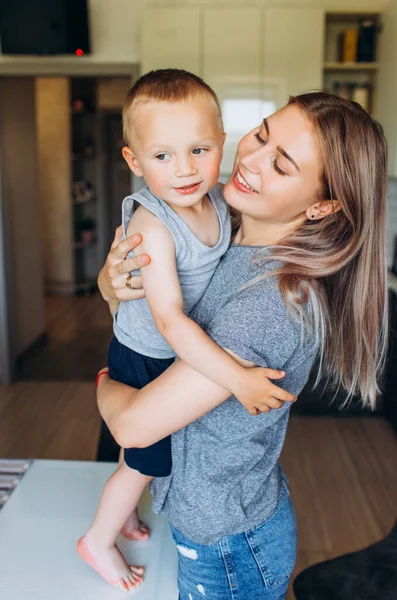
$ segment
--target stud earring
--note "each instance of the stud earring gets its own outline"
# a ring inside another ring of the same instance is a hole
[[[311,217],[313,220],[315,218],[315,214],[312,214]]]

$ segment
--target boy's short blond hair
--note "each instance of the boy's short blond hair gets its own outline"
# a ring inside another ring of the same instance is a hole
[[[132,109],[133,104],[137,99],[146,100],[153,100],[161,102],[179,102],[187,100],[197,94],[207,94],[212,100],[218,113],[220,124],[223,130],[222,116],[219,100],[213,89],[198,76],[190,72],[180,69],[157,69],[149,72],[140,77],[129,90],[122,112],[123,137],[126,144],[131,147],[132,135]]]

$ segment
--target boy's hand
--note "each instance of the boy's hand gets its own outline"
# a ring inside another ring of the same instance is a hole
[[[269,379],[276,380],[282,379],[285,375],[285,372],[266,368],[255,367],[253,368],[245,368],[245,374],[238,391],[233,392],[250,414],[255,415],[264,412],[268,412],[272,409],[278,409],[283,406],[285,402],[294,402],[297,397],[272,383]]]

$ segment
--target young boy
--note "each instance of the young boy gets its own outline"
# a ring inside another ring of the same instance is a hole
[[[108,362],[110,377],[140,389],[157,377],[171,365],[176,354],[203,374],[224,387],[237,397],[252,414],[256,414],[255,406],[271,396],[266,391],[267,380],[260,369],[246,369],[226,351],[218,346],[187,316],[203,294],[219,261],[229,246],[231,233],[229,213],[218,180],[225,136],[219,102],[213,90],[198,77],[182,70],[166,69],[148,73],[139,79],[129,92],[123,112],[123,132],[127,146],[123,148],[123,156],[136,177],[144,177],[148,187],[125,199],[122,208],[123,229],[126,236],[140,231],[144,239],[139,251],[151,255],[151,263],[141,273],[146,299],[121,303],[114,321],[115,336],[110,345]],[[123,462],[106,484],[96,516],[88,532],[78,543],[78,553],[110,583],[126,591],[142,583],[141,571],[126,564],[115,542],[120,529],[128,539],[147,539],[150,530],[137,519],[136,507],[144,488],[153,477],[170,475],[171,469],[171,443],[168,437],[148,448],[125,449]]]

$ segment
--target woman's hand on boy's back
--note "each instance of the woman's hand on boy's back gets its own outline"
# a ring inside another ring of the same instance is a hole
[[[122,241],[122,226],[117,228],[114,239],[104,265],[99,273],[98,282],[98,287],[105,301],[107,302],[112,313],[116,311],[120,301],[133,300],[144,297],[144,293],[140,276],[136,276],[128,277],[131,271],[138,270],[150,263],[150,257],[145,254],[135,256],[131,258],[126,258],[129,252],[139,246],[142,240],[141,236],[137,234],[130,236],[126,239]]]

